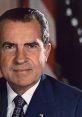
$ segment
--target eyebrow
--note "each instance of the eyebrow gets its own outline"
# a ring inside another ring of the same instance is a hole
[[[3,47],[7,44],[13,45],[17,45],[17,43],[7,41],[2,43],[2,47]],[[27,42],[23,44],[26,45],[30,45],[28,44],[38,45],[39,47],[39,43],[35,41],[31,42]]]
[[[26,43],[23,45],[31,45],[29,44],[38,45],[39,47],[39,43],[35,41],[33,42]]]
[[[12,45],[16,45],[18,44],[14,43],[7,41],[8,42],[3,42],[2,47],[3,47],[8,44]]]

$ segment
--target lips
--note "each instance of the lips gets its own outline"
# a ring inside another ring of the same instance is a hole
[[[16,65],[11,68],[13,71],[19,72],[22,72],[32,70],[32,67],[27,65]]]
[[[19,72],[23,72],[28,71],[33,69],[13,69],[14,71]]]

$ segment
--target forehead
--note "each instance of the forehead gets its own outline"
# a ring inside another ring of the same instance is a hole
[[[24,42],[22,41],[29,41],[34,40],[38,38],[41,38],[41,27],[38,21],[37,20],[33,20],[29,22],[14,21],[8,20],[9,21],[5,21],[1,27],[2,27],[0,33],[1,31],[0,36],[1,40],[4,41],[11,41],[15,42],[13,41],[17,42],[18,41],[19,42],[20,41]]]

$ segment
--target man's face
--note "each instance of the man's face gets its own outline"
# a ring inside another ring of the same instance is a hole
[[[6,21],[2,28],[0,39],[0,65],[2,73],[5,78],[13,88],[18,87],[30,87],[36,83],[39,79],[42,73],[45,62],[48,57],[50,50],[50,45],[47,45],[47,46],[45,49],[41,40],[41,31],[39,23],[35,20],[31,20],[33,21],[25,23],[22,22]]]

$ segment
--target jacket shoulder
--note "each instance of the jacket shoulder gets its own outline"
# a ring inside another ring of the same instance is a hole
[[[2,76],[0,79],[0,83],[4,84],[5,82],[6,84],[6,81]]]
[[[4,78],[0,78],[0,91],[4,91],[3,90],[6,86],[6,80]]]
[[[45,81],[46,86],[48,83],[48,86],[50,86],[52,89],[55,97],[57,95],[59,97],[63,98],[63,97],[67,99],[71,99],[71,101],[74,97],[74,100],[81,96],[82,94],[81,95],[82,91],[81,90],[77,88],[64,83],[61,81],[57,80],[54,78],[48,75],[44,75]],[[49,88],[50,87],[48,87],[48,88]],[[75,97],[76,97],[76,98],[75,99]]]
[[[79,91],[79,89],[66,84],[53,78],[52,77],[47,75],[43,75],[42,80],[43,89],[42,91],[47,95],[44,97],[49,97],[45,99],[49,101],[51,100],[52,103],[50,103],[55,109],[53,113],[54,113],[54,117],[55,115],[59,115],[57,116],[60,117],[60,115],[63,117],[74,117],[77,112],[77,117],[80,117],[81,116],[82,104],[81,105],[82,99],[82,93],[80,89]]]

